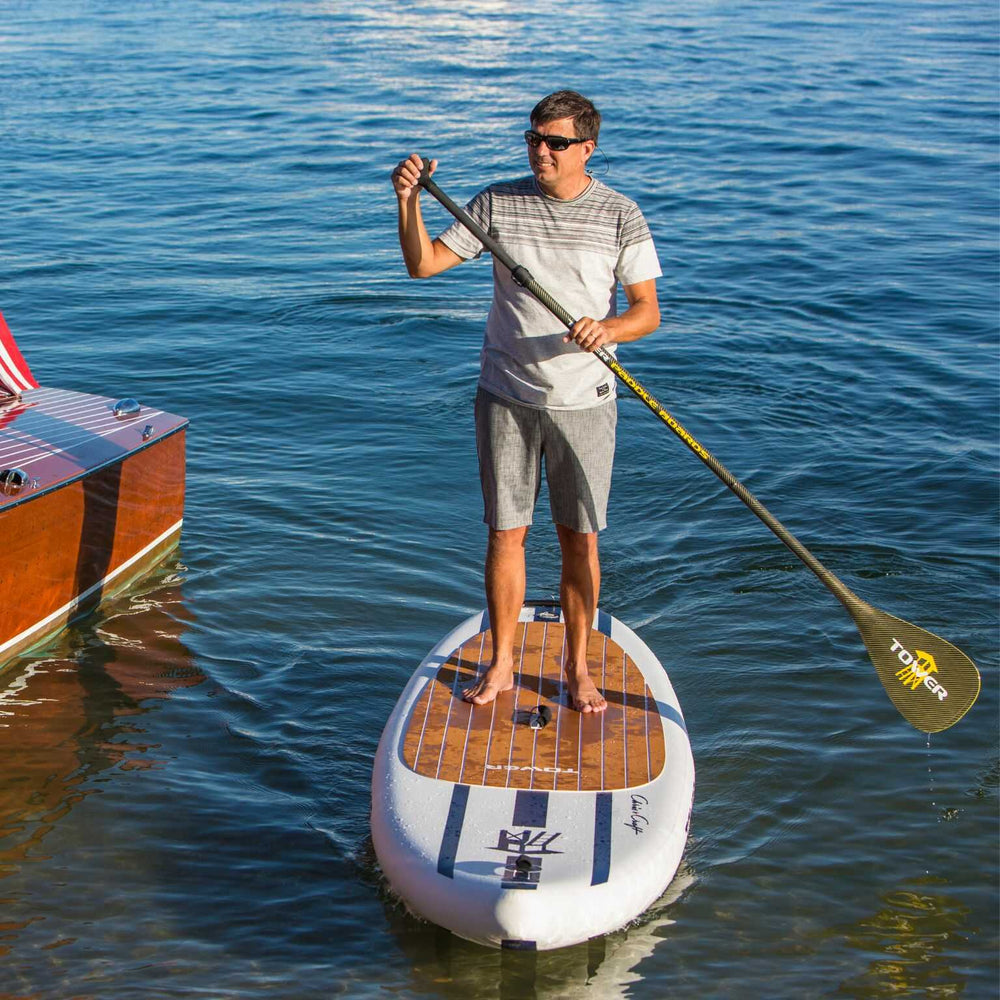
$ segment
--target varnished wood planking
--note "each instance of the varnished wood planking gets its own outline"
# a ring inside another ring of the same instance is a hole
[[[185,433],[181,431],[121,460],[18,505],[0,510],[0,534],[5,554],[0,567],[0,660],[6,660],[41,640],[93,606],[151,565],[178,541],[175,531],[105,589],[100,584],[181,520],[183,514]],[[37,631],[34,627],[69,604],[69,608]],[[77,606],[72,603],[91,588],[95,592]],[[10,640],[27,632],[21,640],[9,645]],[[23,585],[30,574],[31,587]]]
[[[471,718],[468,732],[467,747],[461,779],[464,783],[481,784],[485,771],[493,713],[492,707],[488,710],[470,711]],[[492,646],[490,634],[486,632],[480,635],[484,639],[479,663],[469,665],[469,671],[465,676],[464,688],[472,684],[480,671],[480,664],[488,664],[492,656]]]
[[[626,752],[626,774],[627,784],[631,786],[647,783],[653,777],[650,766],[649,745],[647,735],[650,718],[648,693],[642,680],[641,674],[634,662],[626,654],[625,658],[624,670],[626,678],[626,689],[630,692],[642,690],[642,695],[629,694],[629,711],[627,716],[625,740]],[[642,709],[633,712],[631,708]]]
[[[515,679],[514,696],[514,720],[512,721],[507,786],[515,788],[532,788],[533,762],[537,731],[523,723],[523,717],[529,714],[538,705],[541,694],[542,657],[547,625],[542,622],[525,623],[519,674]]]
[[[531,788],[546,790],[552,790],[556,787],[560,749],[563,744],[562,729],[568,717],[575,714],[560,703],[560,696],[563,691],[562,665],[564,654],[564,628],[553,631],[547,629],[545,645],[542,661],[540,697],[538,703],[549,707],[551,714],[550,724],[537,731],[534,762],[537,769],[531,772]]]
[[[442,703],[446,710],[444,714],[444,736],[441,743],[436,776],[444,780],[461,782],[471,717],[471,705],[462,699],[462,692],[474,675],[481,655],[482,637],[478,635],[475,640],[462,649],[460,657],[452,663],[452,685]]]
[[[604,758],[604,782],[611,787],[627,787],[626,773],[627,737],[627,690],[625,686],[625,655],[622,649],[608,642],[605,648],[605,687],[608,704],[604,720],[605,731]]]
[[[578,713],[579,737],[579,780],[578,787],[582,790],[600,790],[610,786],[605,785],[603,744],[605,733],[605,713]],[[606,685],[606,636],[596,631],[591,633],[588,645],[588,663],[593,681],[606,696],[610,693]]]
[[[601,633],[593,630],[587,647],[591,676],[610,703],[604,713],[579,713],[568,706],[562,667],[565,651],[565,628],[560,622],[534,621],[519,624],[515,640],[515,686],[487,706],[473,706],[462,699],[462,693],[488,666],[492,654],[488,632],[478,634],[454,653],[425,687],[412,711],[403,743],[403,759],[410,768],[423,775],[466,784],[551,790],[608,790],[645,784],[661,773],[665,756],[662,725],[654,700],[638,669],[622,648]],[[533,730],[526,723],[530,712],[545,704],[552,714],[548,726]]]

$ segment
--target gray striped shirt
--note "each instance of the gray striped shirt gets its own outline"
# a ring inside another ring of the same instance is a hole
[[[662,274],[648,226],[636,204],[596,179],[574,200],[559,200],[543,194],[533,176],[495,184],[478,193],[467,206],[467,212],[573,316],[603,319],[617,315],[617,285],[629,285],[658,277]],[[555,409],[580,409],[602,404],[615,394],[614,377],[602,363],[573,344],[564,344],[565,327],[526,290],[517,285],[503,266],[494,261],[494,294],[482,348],[480,383],[488,392],[526,405]],[[464,260],[480,256],[484,246],[457,221],[439,238]]]

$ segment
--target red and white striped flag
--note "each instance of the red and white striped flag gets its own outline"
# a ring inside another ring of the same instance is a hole
[[[0,314],[0,395],[7,394],[15,395],[29,388],[37,388],[38,384],[18,348],[2,314]]]

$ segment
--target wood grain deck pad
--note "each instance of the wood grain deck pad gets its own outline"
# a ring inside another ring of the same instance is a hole
[[[562,670],[565,647],[564,624],[554,621],[520,622],[515,643],[515,686],[488,706],[474,706],[462,700],[462,693],[489,664],[492,652],[489,631],[480,633],[457,649],[417,700],[409,720],[403,746],[404,762],[420,775],[466,784],[562,791],[611,790],[646,784],[662,771],[665,753],[661,719],[654,699],[640,671],[621,647],[599,631],[592,631],[587,654],[591,677],[609,703],[605,713],[579,713],[571,708]],[[543,729],[532,729],[526,722],[531,711],[542,704],[551,708],[551,719]]]

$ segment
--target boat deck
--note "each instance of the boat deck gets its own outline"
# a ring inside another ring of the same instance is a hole
[[[35,498],[38,494],[63,486],[159,441],[186,427],[187,419],[157,409],[143,406],[133,415],[116,416],[114,409],[116,400],[73,391],[43,387],[26,391],[18,399],[0,400],[0,470],[19,469],[28,475],[26,484],[21,489],[0,490],[0,511]]]

